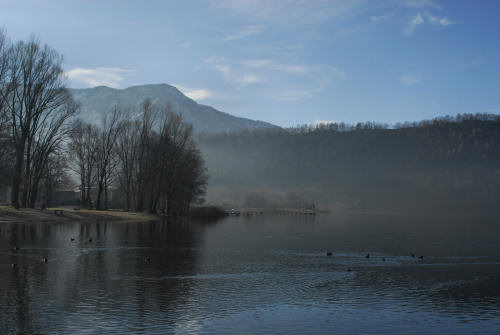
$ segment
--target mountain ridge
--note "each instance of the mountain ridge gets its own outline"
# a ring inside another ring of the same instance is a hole
[[[76,102],[80,103],[81,116],[85,120],[91,122],[95,122],[101,118],[101,116],[116,106],[124,108],[137,107],[146,99],[148,98],[155,104],[162,106],[170,106],[173,112],[181,114],[185,122],[192,124],[195,131],[199,133],[222,133],[261,129],[279,128],[278,126],[259,120],[253,120],[232,115],[218,110],[210,106],[201,104],[186,96],[177,87],[164,83],[159,84],[153,84],[132,86],[122,89],[117,89],[105,86],[98,86],[91,88],[78,89],[70,88],[69,90]]]

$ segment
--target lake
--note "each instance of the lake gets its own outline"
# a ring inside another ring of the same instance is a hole
[[[251,217],[231,217],[212,224],[191,222],[105,223],[78,223],[0,224],[0,334],[252,334],[333,334],[381,333],[406,334],[432,333],[439,334],[500,333],[500,222],[498,217],[408,214],[349,214],[305,216],[281,215],[263,215]]]

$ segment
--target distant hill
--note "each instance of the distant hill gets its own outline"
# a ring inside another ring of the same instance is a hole
[[[385,211],[462,211],[488,213],[499,212],[498,200],[500,196],[500,115],[460,115],[415,123],[408,123],[392,128],[370,123],[351,126],[332,124],[326,126],[247,132],[236,134],[204,135],[198,142],[205,157],[210,177],[207,200],[213,203],[226,203],[234,206],[255,207],[297,207],[315,203],[319,208]]]
[[[195,131],[199,133],[209,133],[232,132],[247,130],[268,129],[278,127],[269,123],[237,117],[217,110],[209,106],[199,104],[187,97],[175,87],[167,84],[157,84],[151,85],[135,86],[124,89],[115,89],[104,86],[100,86],[86,89],[70,89],[70,91],[77,102],[81,103],[81,116],[85,121],[95,122],[101,119],[102,115],[112,109],[116,105],[124,108],[141,106],[140,105],[147,97],[154,103],[163,106],[171,105],[172,111],[182,115],[185,122],[192,124]]]

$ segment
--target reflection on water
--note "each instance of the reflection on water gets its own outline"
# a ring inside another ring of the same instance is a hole
[[[496,334],[500,328],[500,240],[498,218],[410,215],[319,215],[315,217],[287,216],[263,216],[248,218],[230,218],[214,224],[170,222],[128,223],[0,224],[0,326],[6,333],[77,334],[254,333],[360,333],[469,333],[473,331]]]

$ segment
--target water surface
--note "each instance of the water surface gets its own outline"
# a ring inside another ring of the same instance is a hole
[[[476,332],[500,333],[500,227],[498,218],[485,216],[460,217],[449,215],[344,214],[340,215],[294,216],[265,215],[246,218],[229,218],[213,224],[169,222],[127,223],[57,223],[23,224],[5,223],[0,225],[0,333],[73,334],[244,334],[273,333],[291,334],[316,333],[422,333],[451,334]]]

